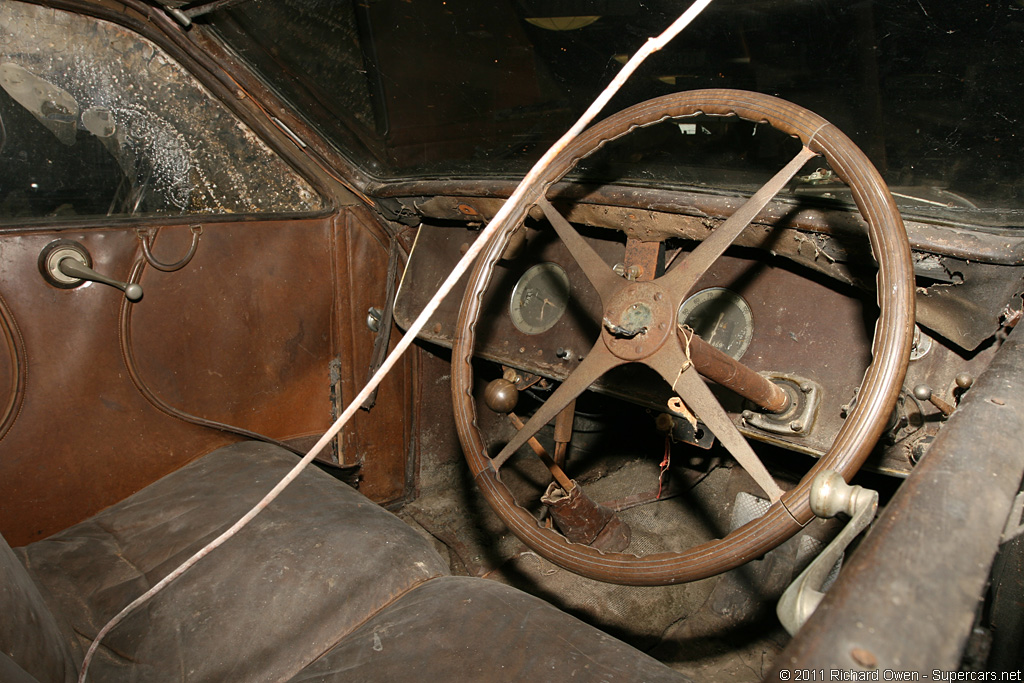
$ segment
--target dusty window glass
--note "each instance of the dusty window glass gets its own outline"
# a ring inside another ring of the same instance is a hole
[[[382,178],[520,176],[576,119],[649,36],[658,34],[690,4],[687,0],[504,0],[496,2],[241,0],[202,19],[367,172]],[[1024,71],[1019,67],[1024,26],[1024,1],[960,3],[937,0],[715,0],[684,33],[645,62],[603,112],[603,116],[655,96],[705,88],[738,88],[778,96],[817,112],[849,135],[878,167],[906,215],[956,224],[1024,227],[1024,136],[1020,131]],[[624,138],[582,169],[593,180],[745,193],[759,182],[746,172],[777,168],[790,149],[761,126],[695,121],[666,125]],[[787,191],[812,201],[848,206],[849,194],[826,168],[812,166]]]
[[[0,0],[0,222],[27,218],[305,212],[324,208],[313,189],[180,66],[149,41],[115,24],[60,11]]]
[[[357,145],[367,133],[372,137],[387,130],[386,112],[381,101],[382,86],[371,66],[377,62],[372,43],[359,40],[360,27],[368,21],[367,3],[330,0],[270,0],[237,5],[229,11],[218,13],[217,29],[223,33],[230,45],[264,77],[270,85],[308,115],[324,134],[330,136],[346,135],[341,118],[357,124]]]

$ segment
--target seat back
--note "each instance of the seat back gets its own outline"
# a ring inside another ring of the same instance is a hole
[[[62,633],[55,618],[26,570],[5,540],[0,535],[0,612],[3,616],[0,620],[0,672],[4,681],[36,681],[43,683],[73,682],[76,678],[76,667],[69,644]]]

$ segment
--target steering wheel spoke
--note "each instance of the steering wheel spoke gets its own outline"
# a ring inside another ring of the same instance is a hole
[[[584,240],[564,217],[545,199],[541,198],[537,203],[560,238],[600,296],[604,305],[614,293],[623,286],[624,282],[607,264],[595,250]]]
[[[602,375],[623,362],[610,353],[600,340],[576,369],[552,394],[507,444],[491,460],[492,466],[496,472],[509,458],[544,426],[560,413]]]
[[[698,373],[692,365],[680,374],[673,388],[688,407],[694,412],[697,417],[715,436],[765,493],[772,503],[778,502],[783,493],[746,439],[739,431]]]
[[[801,168],[818,154],[804,145],[797,155],[780,170],[723,223],[718,227],[692,251],[658,281],[681,301],[689,293],[700,278],[708,269],[739,236],[750,223],[764,208],[792,179]]]

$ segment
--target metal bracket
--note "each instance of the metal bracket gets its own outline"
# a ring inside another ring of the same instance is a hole
[[[1015,498],[1000,541],[1000,545],[1006,543],[1016,538],[1024,533],[1024,499],[1024,491],[1020,491]]]
[[[842,511],[850,517],[850,521],[819,555],[804,570],[782,595],[777,606],[777,614],[781,623],[791,635],[795,634],[811,615],[824,597],[823,586],[833,568],[848,546],[873,519],[878,505],[878,492],[858,486],[849,486],[838,473],[832,470],[823,470],[813,480],[810,493],[810,507],[816,516],[829,519]]]
[[[818,412],[822,391],[818,383],[791,374],[779,372],[762,372],[760,374],[779,386],[790,396],[790,407],[781,413],[776,414],[749,409],[743,411],[742,418],[750,426],[766,432],[789,436],[802,436],[811,431]]]

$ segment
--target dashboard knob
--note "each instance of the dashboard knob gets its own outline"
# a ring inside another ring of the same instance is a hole
[[[502,414],[506,414],[514,410],[518,402],[518,391],[513,383],[508,380],[503,378],[492,380],[487,386],[484,393],[484,399],[485,403],[492,411]]]
[[[928,401],[940,411],[944,417],[948,417],[953,412],[954,407],[934,394],[930,386],[923,384],[919,384],[913,388],[913,394],[919,401]]]
[[[973,385],[974,380],[973,376],[966,372],[957,374],[954,381],[958,389],[965,391]]]

